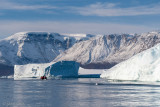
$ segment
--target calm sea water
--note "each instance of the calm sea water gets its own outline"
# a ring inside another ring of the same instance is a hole
[[[0,107],[55,107],[102,107],[123,106],[160,106],[160,83],[153,83],[133,82],[111,81],[107,81],[99,78],[95,79],[91,78],[81,78],[77,79],[73,79],[51,80],[21,80],[15,81],[12,79],[0,79]]]

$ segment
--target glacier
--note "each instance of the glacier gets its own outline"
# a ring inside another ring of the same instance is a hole
[[[74,61],[58,61],[60,62],[55,62],[39,64],[33,64],[19,65],[15,65],[14,68],[14,79],[16,80],[21,79],[36,78],[40,79],[41,76],[46,76],[48,78],[62,77],[63,78],[78,77],[79,63],[78,63]]]
[[[160,44],[157,45],[140,53],[132,57],[131,58],[116,65],[110,69],[106,70],[104,70],[100,77],[103,78],[117,80],[125,80],[142,81],[160,81]]]

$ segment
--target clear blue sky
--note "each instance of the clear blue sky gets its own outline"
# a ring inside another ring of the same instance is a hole
[[[139,33],[151,31],[160,29],[160,0],[0,0],[0,38],[3,38],[17,32],[28,31],[44,31],[62,33],[86,33],[98,34],[121,33]]]

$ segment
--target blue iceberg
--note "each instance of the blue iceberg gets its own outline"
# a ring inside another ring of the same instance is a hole
[[[79,63],[78,63],[74,61],[60,61],[58,62],[53,64],[49,66],[45,69],[45,74],[43,75],[48,76],[55,76],[53,77],[61,76],[62,78],[77,77],[78,77]]]

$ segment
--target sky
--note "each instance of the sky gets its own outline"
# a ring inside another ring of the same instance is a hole
[[[160,30],[160,0],[0,0],[0,38],[4,38],[18,32],[35,31],[55,32],[58,33],[77,33],[98,34],[124,33],[140,33],[153,31]]]

